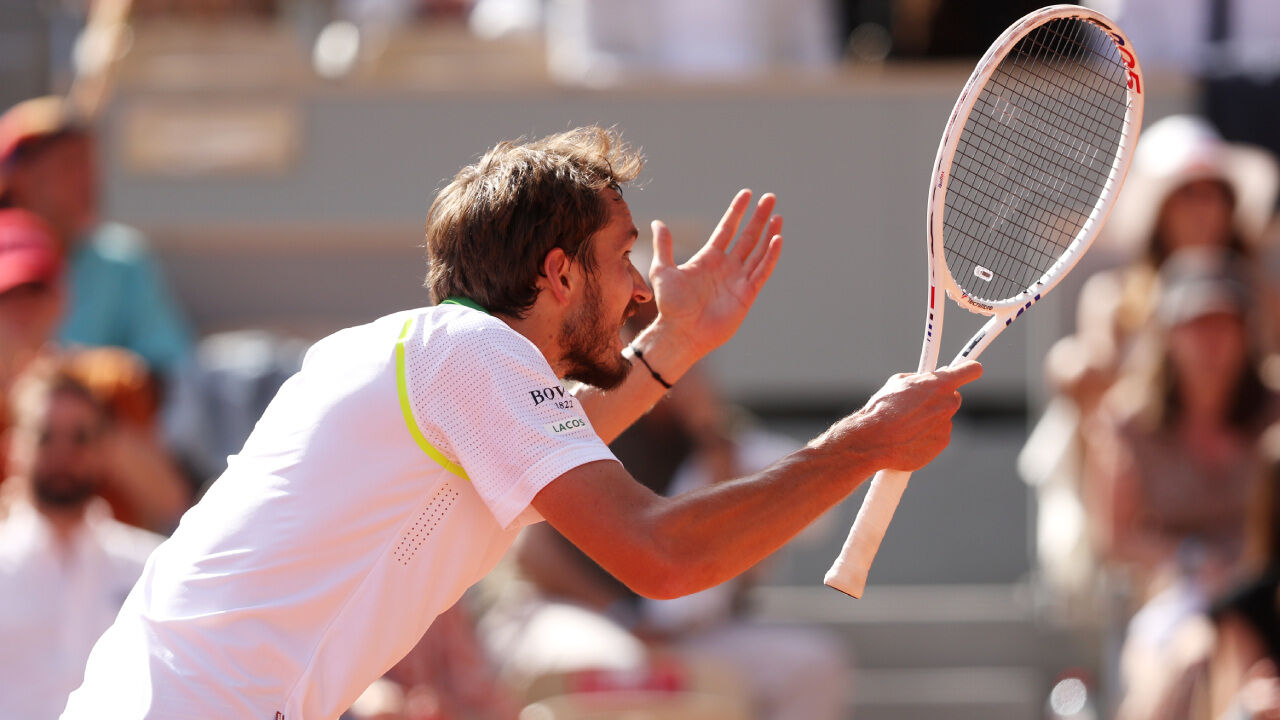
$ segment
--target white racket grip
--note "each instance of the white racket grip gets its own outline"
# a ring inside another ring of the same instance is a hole
[[[859,599],[864,592],[870,568],[911,476],[910,472],[890,470],[882,470],[876,474],[839,555],[824,577],[824,584]]]
[[[840,554],[832,564],[822,582],[853,598],[863,597],[863,592],[867,587],[867,576],[890,523],[912,474],[899,470],[880,470],[872,480],[872,484],[845,541],[845,547],[840,548]]]

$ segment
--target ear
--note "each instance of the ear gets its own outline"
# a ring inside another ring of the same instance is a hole
[[[541,268],[542,272],[542,280],[551,298],[562,304],[568,304],[572,292],[574,288],[574,279],[571,271],[573,263],[562,248],[557,247],[550,250],[544,257]]]

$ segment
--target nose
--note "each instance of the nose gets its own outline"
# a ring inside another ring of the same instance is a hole
[[[643,304],[648,302],[653,299],[653,293],[647,282],[646,278],[636,267],[632,266],[631,271],[633,282],[633,300],[638,304]]]

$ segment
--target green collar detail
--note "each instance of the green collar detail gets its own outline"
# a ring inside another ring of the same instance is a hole
[[[449,297],[439,303],[439,305],[444,305],[449,304],[463,306],[489,314],[486,309],[474,301],[467,298],[457,297]]]

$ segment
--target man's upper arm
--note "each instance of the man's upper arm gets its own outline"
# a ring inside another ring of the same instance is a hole
[[[566,472],[548,484],[533,498],[532,505],[547,522],[610,573],[640,594],[650,595],[661,593],[661,583],[665,576],[660,556],[654,552],[654,524],[662,498],[633,479],[620,463],[606,460],[587,463]]]
[[[415,326],[399,341],[404,344],[404,385],[408,403],[426,442],[462,469],[501,527],[509,525],[529,504],[536,492],[570,468],[614,456],[595,434],[589,422],[572,397],[565,402],[562,388],[548,364],[529,341],[499,323],[477,316],[456,319],[445,338],[421,335]]]

